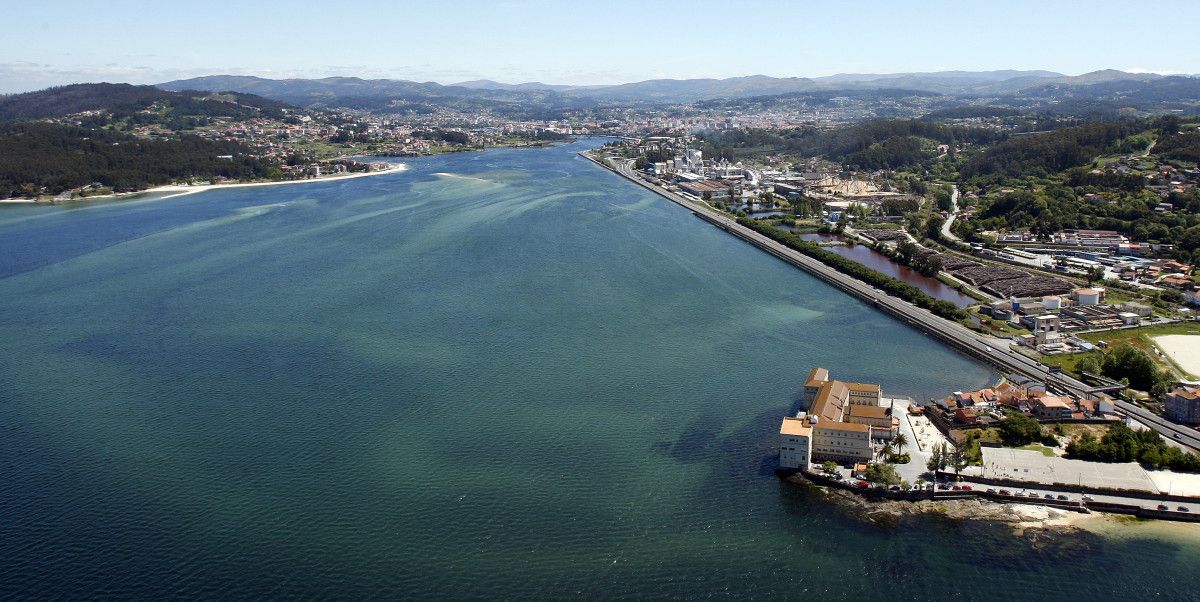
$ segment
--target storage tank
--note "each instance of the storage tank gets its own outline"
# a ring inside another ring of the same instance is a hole
[[[1090,289],[1077,289],[1075,292],[1077,302],[1082,306],[1091,305],[1098,305],[1100,302],[1100,291],[1088,288]]]

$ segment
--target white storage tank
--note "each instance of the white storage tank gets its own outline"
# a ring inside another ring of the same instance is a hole
[[[1083,289],[1077,289],[1075,293],[1076,300],[1080,306],[1097,305],[1100,303],[1100,298],[1101,294],[1099,290],[1088,288]]]

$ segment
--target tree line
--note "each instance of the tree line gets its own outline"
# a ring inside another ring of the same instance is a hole
[[[1087,432],[1066,446],[1066,457],[1083,460],[1112,463],[1138,462],[1148,469],[1167,469],[1178,472],[1195,473],[1200,472],[1200,457],[1192,453],[1186,453],[1176,447],[1167,444],[1158,433],[1152,430],[1144,430],[1136,431],[1123,424],[1117,423],[1110,426],[1108,431],[1099,439]]]

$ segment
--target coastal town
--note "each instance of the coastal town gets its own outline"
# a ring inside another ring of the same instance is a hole
[[[1115,230],[1066,229],[1036,234],[1019,229],[965,233],[953,226],[969,221],[979,205],[963,199],[956,186],[932,182],[903,189],[886,173],[863,174],[819,159],[787,163],[771,160],[750,163],[706,159],[700,138],[682,134],[650,136],[612,143],[590,158],[693,211],[695,215],[846,289],[848,274],[876,286],[859,294],[892,313],[914,316],[924,311],[881,306],[878,289],[890,286],[886,277],[860,276],[833,255],[858,244],[878,256],[869,266],[888,271],[927,295],[952,288],[954,305],[929,305],[942,321],[909,319],[926,331],[952,341],[948,321],[972,333],[975,354],[1006,370],[992,387],[923,400],[884,396],[879,385],[836,380],[823,368],[812,368],[803,384],[803,392],[778,429],[780,473],[861,495],[898,499],[982,498],[989,501],[1034,503],[1083,512],[1103,511],[1177,520],[1200,520],[1200,457],[1200,365],[1200,326],[1195,321],[1200,288],[1192,262],[1182,260],[1171,244],[1139,242]],[[1199,171],[1188,169],[1153,170],[1144,177],[1146,189],[1164,199],[1195,192]],[[1137,441],[1131,454],[1111,451],[1124,440]],[[812,259],[844,273],[825,276]],[[1165,200],[1153,209],[1160,216],[1174,210]],[[1114,161],[1110,172],[1124,175],[1125,161]],[[920,296],[904,299],[921,306]]]

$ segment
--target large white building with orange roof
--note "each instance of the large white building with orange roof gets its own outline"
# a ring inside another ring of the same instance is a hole
[[[780,428],[780,466],[784,468],[807,468],[814,462],[832,460],[841,463],[869,462],[873,457],[872,439],[892,438],[898,425],[889,408],[881,407],[882,392],[879,386],[830,380],[828,371],[822,368],[814,368],[809,374],[804,386],[804,401],[808,403],[807,410],[794,417],[785,417]]]

